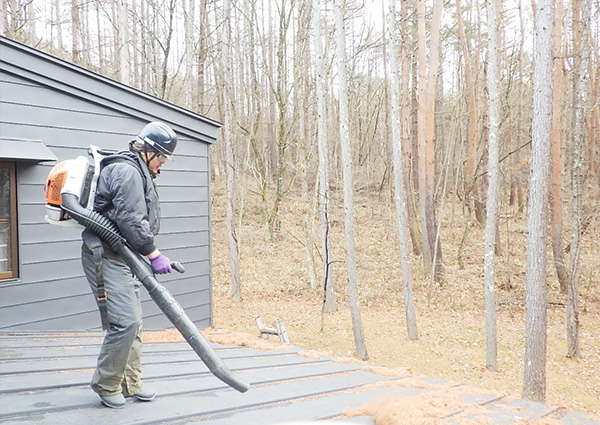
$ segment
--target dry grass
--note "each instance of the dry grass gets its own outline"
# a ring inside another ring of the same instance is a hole
[[[459,205],[447,205],[442,215],[442,240],[445,270],[445,285],[431,286],[418,257],[411,257],[419,339],[414,342],[407,337],[395,219],[390,201],[357,196],[355,211],[357,259],[362,317],[370,364],[402,368],[450,382],[458,382],[519,397],[522,391],[525,317],[524,302],[526,218],[505,210],[501,219],[500,236],[503,255],[496,259],[497,281],[498,372],[491,372],[485,368],[486,342],[483,291],[483,230],[474,224],[471,228],[464,252],[465,269],[457,267],[457,248],[464,229],[464,215]],[[214,326],[258,336],[254,318],[258,314],[270,326],[276,317],[284,322],[293,345],[321,352],[326,351],[342,357],[354,356],[354,342],[345,286],[345,281],[342,210],[334,210],[334,269],[338,308],[337,312],[321,317],[322,289],[314,291],[309,288],[301,226],[301,202],[287,201],[281,214],[281,231],[277,243],[265,242],[258,208],[249,199],[244,207],[244,226],[241,233],[241,275],[243,302],[232,303],[229,296],[229,266],[224,218],[224,192],[217,186],[213,191],[213,236]],[[548,280],[549,284],[547,382],[547,404],[600,415],[600,345],[597,332],[600,328],[599,245],[593,242],[599,233],[596,225],[584,240],[580,289],[581,359],[566,359],[566,297],[559,293],[549,252]],[[318,242],[318,228],[313,239]]]

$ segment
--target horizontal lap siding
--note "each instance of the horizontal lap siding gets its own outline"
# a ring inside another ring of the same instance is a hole
[[[11,329],[21,330],[25,329],[38,330],[87,330],[95,325],[99,318],[99,314],[94,304],[94,300],[88,289],[87,294],[83,290],[81,295],[66,297],[56,297],[38,301],[27,304],[8,307],[3,307],[1,317],[2,329]],[[58,321],[62,323],[66,318],[70,318],[73,322],[65,328],[57,328],[52,325]],[[22,309],[28,306],[27,315],[22,315]],[[49,310],[53,314],[48,314]]]
[[[2,294],[0,301],[0,306],[3,312],[5,308],[11,308],[15,309],[26,304],[37,304],[43,301],[59,298],[71,298],[89,294],[89,286],[87,281],[81,279],[82,273],[72,277],[65,276],[57,280],[47,280],[35,282],[24,282],[23,280],[3,285]],[[0,321],[2,327],[6,326],[5,321]]]
[[[3,70],[7,75],[4,81],[15,81],[22,82],[26,85],[37,85],[50,87],[56,92],[77,93],[79,99],[113,112],[118,111],[126,115],[146,121],[160,119],[173,124],[176,131],[194,135],[194,139],[209,143],[213,143],[217,139],[219,128],[219,123],[172,104],[168,103],[142,92],[81,68],[23,46],[19,46],[3,38],[0,42],[0,47],[3,51],[0,60]]]
[[[0,282],[0,329],[31,330],[86,330],[99,328],[99,316],[80,263],[81,229],[53,226],[44,222],[45,206],[43,189],[48,174],[54,163],[27,163],[17,162],[20,280],[11,282]],[[0,75],[0,128],[2,137],[42,141],[61,161],[82,155],[86,157],[89,144],[108,150],[126,150],[128,143],[147,121],[146,116],[158,116],[161,111],[168,121],[179,117],[188,129],[194,124],[189,115],[176,108],[155,105],[148,96],[133,92],[132,107],[117,108],[112,102],[103,103],[96,92],[83,97],[81,93],[68,93],[69,88],[60,84],[52,85],[41,76],[39,83],[25,73],[23,78],[4,62]],[[158,246],[167,256],[184,264],[186,274],[175,273],[159,278],[185,309],[192,320],[201,328],[212,324],[210,246],[209,144],[199,139],[214,141],[215,133],[214,124],[198,121],[197,127],[207,127],[207,136],[195,137],[178,132],[179,141],[175,160],[165,164],[161,175],[156,181],[161,202],[161,232],[156,241]],[[173,327],[142,289],[142,294],[145,327],[155,329]],[[85,86],[91,79],[90,87],[103,88],[92,76],[77,75]],[[127,99],[128,89],[118,90],[112,84],[108,89]],[[70,73],[61,67],[55,78]],[[137,115],[145,105],[149,109]],[[50,73],[57,70],[51,66]]]
[[[192,293],[186,293],[181,291],[182,284],[178,283],[170,284],[166,283],[165,286],[188,315],[192,316],[192,312],[205,312],[205,317],[209,317],[211,309],[211,299],[209,290]],[[159,308],[149,298],[142,301],[142,308],[144,312],[144,329],[151,330],[164,329],[163,319],[163,315]],[[197,285],[202,284],[202,279],[194,279]],[[200,329],[210,325],[210,323],[200,327],[200,323],[196,322]]]

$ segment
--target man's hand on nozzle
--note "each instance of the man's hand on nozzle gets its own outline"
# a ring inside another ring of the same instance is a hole
[[[155,273],[160,274],[166,274],[172,271],[171,263],[170,259],[161,253],[157,255],[150,259],[151,265]]]

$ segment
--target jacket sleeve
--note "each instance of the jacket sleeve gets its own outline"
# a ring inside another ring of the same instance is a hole
[[[123,235],[132,247],[142,255],[148,255],[156,249],[154,242],[154,236],[151,230],[148,217],[148,208],[146,204],[146,198],[142,176],[136,168],[128,164],[116,163],[106,167],[106,181],[112,199],[113,211],[113,218]]]

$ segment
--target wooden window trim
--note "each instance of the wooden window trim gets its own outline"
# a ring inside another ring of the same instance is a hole
[[[0,162],[0,168],[8,168],[9,172],[10,190],[10,220],[9,225],[11,230],[10,235],[10,240],[7,241],[7,254],[10,266],[10,270],[5,272],[0,272],[0,282],[10,280],[18,279],[18,250],[17,203],[16,164],[12,162]]]

